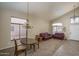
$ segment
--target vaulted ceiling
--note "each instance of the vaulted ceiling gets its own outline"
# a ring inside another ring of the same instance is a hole
[[[40,17],[40,18],[45,18],[46,20],[52,20],[54,19],[57,18],[72,10],[73,9],[73,5],[76,5],[77,8],[79,6],[79,3],[78,2],[29,2],[28,4],[27,2],[0,2],[0,7],[5,9],[6,8],[6,9],[13,9],[13,10],[16,10],[27,14],[28,12],[27,10],[29,10],[29,16],[32,16],[32,17]],[[29,6],[27,7],[27,6]],[[28,5],[29,4],[29,5]],[[28,8],[29,7],[29,8]]]

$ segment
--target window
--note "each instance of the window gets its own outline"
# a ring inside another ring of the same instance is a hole
[[[27,37],[26,36],[26,28],[24,27],[26,23],[27,23],[25,19],[15,18],[12,17],[11,20],[11,40],[15,39],[19,39]]]
[[[53,34],[61,32],[63,32],[63,27],[62,23],[56,23],[52,24],[53,28],[52,26],[53,30],[53,32],[52,30]]]
[[[77,17],[71,17],[71,24],[78,23],[79,23],[79,17],[75,16]]]

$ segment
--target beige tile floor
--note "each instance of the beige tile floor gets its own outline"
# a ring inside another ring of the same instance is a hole
[[[65,41],[57,50],[54,54],[54,56],[79,56],[79,41]]]
[[[41,43],[40,45],[40,49],[39,49],[35,52],[31,55],[33,56],[79,56],[79,41],[66,40],[62,41],[61,40],[57,40],[51,39],[53,40],[49,40]]]
[[[61,40],[57,40],[51,39],[40,43],[40,48],[39,49],[35,49],[37,50],[31,54],[27,54],[30,56],[30,55],[33,56],[49,56],[53,55],[56,50],[63,44],[63,41]]]
[[[76,41],[64,40],[50,39],[51,40],[47,40],[40,43],[40,47],[39,50],[36,46],[36,50],[35,53],[32,49],[28,51],[27,57],[28,56],[79,56],[79,41]],[[0,55],[5,56],[5,55],[8,56],[6,55],[13,56],[14,54],[14,49],[13,48],[9,48],[9,49],[0,50]],[[23,53],[19,56],[24,56],[24,53]],[[2,54],[4,53],[9,53],[7,54]]]

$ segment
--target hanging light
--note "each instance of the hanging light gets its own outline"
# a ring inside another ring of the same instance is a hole
[[[27,44],[28,34],[28,30],[29,20],[27,18],[26,22],[28,23],[25,24],[26,32],[26,48],[27,48]],[[29,2],[27,2],[27,11],[28,13],[26,14],[28,17],[29,10]],[[26,50],[26,55],[27,53],[27,49]]]
[[[76,18],[75,13],[75,5],[73,6],[74,10],[74,13],[73,18],[75,22],[75,16]]]

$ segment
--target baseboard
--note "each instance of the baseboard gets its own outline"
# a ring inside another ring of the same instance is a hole
[[[0,50],[2,50],[14,47],[15,46],[11,46],[11,47],[0,48]]]
[[[0,50],[11,48],[15,47],[14,46],[10,46],[8,47],[0,48]],[[20,45],[20,44],[19,43],[19,45]]]
[[[71,41],[75,41],[79,42],[79,40],[68,40]]]

